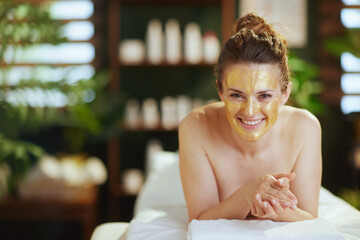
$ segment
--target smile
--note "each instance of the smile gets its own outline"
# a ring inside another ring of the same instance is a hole
[[[242,123],[249,126],[255,126],[261,123],[264,119],[254,120],[244,120],[240,118],[239,118]]]

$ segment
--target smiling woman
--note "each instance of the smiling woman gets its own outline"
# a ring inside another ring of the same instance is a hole
[[[227,67],[225,71],[227,74],[223,89],[220,95],[222,100],[225,104],[226,113],[228,120],[234,129],[242,136],[249,141],[256,141],[266,133],[275,123],[277,118],[279,106],[285,104],[288,98],[289,94],[282,94],[279,80],[280,74],[277,67],[271,64],[235,64]]]
[[[322,167],[321,146],[321,129],[318,120],[308,111],[284,105],[289,97],[292,85],[289,81],[289,67],[287,61],[287,41],[261,18],[254,14],[248,14],[238,20],[236,32],[226,43],[220,54],[217,69],[217,86],[221,102],[216,102],[194,110],[182,121],[179,130],[179,149],[181,178],[190,220],[197,219],[270,219],[274,221],[297,221],[316,218],[318,214],[318,204]]]

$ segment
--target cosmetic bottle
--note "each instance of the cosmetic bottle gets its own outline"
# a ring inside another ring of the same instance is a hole
[[[175,98],[168,96],[166,97],[164,97],[161,101],[161,122],[164,129],[168,130],[175,129],[177,126],[177,104]]]
[[[140,124],[140,109],[139,102],[135,99],[131,99],[127,101],[125,106],[124,115],[125,127],[129,129],[135,129],[139,128]]]
[[[220,50],[220,44],[218,39],[215,33],[211,31],[209,31],[205,33],[203,38],[204,50],[204,62],[209,64],[213,64],[217,62]]]
[[[176,64],[180,63],[182,57],[181,50],[182,52],[181,45],[181,38],[180,25],[178,21],[174,19],[170,19],[166,22],[165,27],[165,50],[166,62],[170,64]]]
[[[187,63],[194,64],[198,64],[203,60],[202,57],[202,49],[203,51],[202,43],[202,39],[200,27],[197,23],[192,22],[186,25],[184,33],[184,58]]]
[[[158,108],[156,100],[151,98],[148,98],[144,100],[142,107],[142,111],[143,125],[145,129],[156,129],[158,126],[159,128],[160,118]]]
[[[163,62],[164,58],[163,49],[164,45],[162,25],[160,21],[156,19],[152,19],[148,24],[146,35],[147,58],[147,59],[150,64],[160,64]]]
[[[129,64],[133,65],[140,64],[145,61],[145,46],[143,41],[139,39],[127,39],[120,42],[119,47],[119,58],[122,64]]]

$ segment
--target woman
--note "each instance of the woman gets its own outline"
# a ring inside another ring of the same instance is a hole
[[[318,214],[318,200],[321,181],[322,162],[321,158],[321,129],[318,120],[307,111],[285,105],[291,92],[290,73],[287,61],[287,42],[261,18],[252,13],[238,19],[235,35],[228,40],[220,54],[217,69],[217,87],[221,102],[216,102],[194,110],[182,121],[179,131],[179,146],[181,178],[190,220],[195,219],[270,219],[276,221],[297,221],[316,218]]]

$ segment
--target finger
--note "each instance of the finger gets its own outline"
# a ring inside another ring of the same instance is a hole
[[[296,197],[289,189],[286,189],[285,194],[295,205],[296,203],[297,205],[298,201]]]
[[[257,216],[256,202],[255,197],[252,202],[251,214],[254,216]]]
[[[297,204],[298,202],[297,198],[295,196],[290,190],[286,189],[280,189],[278,190],[273,190],[269,191],[265,194],[262,194],[262,199],[264,200],[271,201],[271,199],[275,199],[282,203],[286,204],[282,206],[286,207],[290,207]],[[288,202],[288,204],[285,203]]]
[[[258,217],[263,217],[265,214],[262,203],[262,200],[260,194],[257,194],[255,200],[255,206],[256,212]]]
[[[271,202],[272,207],[276,213],[278,215],[279,215],[284,212],[286,208],[291,208],[292,210],[291,205],[283,206],[280,202],[275,199],[272,199]],[[296,205],[295,206],[296,208]]]
[[[256,201],[258,201],[257,199],[259,198],[258,194],[256,195],[255,196],[252,201],[251,208],[251,213],[253,216],[257,216]]]
[[[277,182],[278,186],[282,187],[286,187],[288,188],[290,187],[289,180],[288,178],[284,177],[277,179]]]
[[[286,208],[284,208],[280,205],[279,201],[278,201],[275,199],[271,199],[271,201],[270,202],[275,212],[278,214],[282,213],[285,209]]]
[[[264,191],[261,192],[260,191],[262,200],[265,200],[270,201],[272,197],[281,200],[288,201],[292,201],[295,203],[297,203],[297,199],[293,193],[287,188],[278,187],[278,186],[276,183],[269,188]]]
[[[279,202],[282,207],[285,208],[291,208],[289,209],[295,210],[297,207],[296,203],[295,203],[292,201],[280,200]]]
[[[275,211],[271,205],[268,201],[263,201],[262,203],[266,218],[267,217],[272,218],[272,219],[276,217],[277,215]]]
[[[289,181],[291,181],[295,179],[296,175],[295,173],[274,173],[276,174],[271,174],[277,179],[285,177],[289,179]]]
[[[271,193],[272,194],[278,198],[285,201],[290,201],[297,205],[298,201],[295,195],[287,188],[277,188],[278,191],[274,193],[272,190]]]

